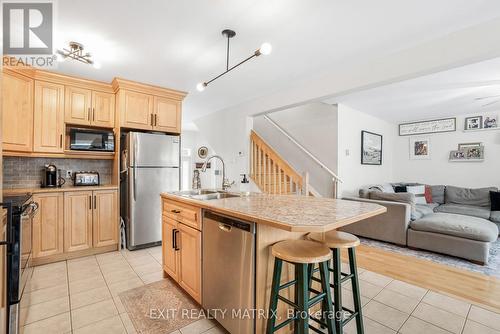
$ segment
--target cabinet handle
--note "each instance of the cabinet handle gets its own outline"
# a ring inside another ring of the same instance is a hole
[[[155,124],[153,125],[157,126],[157,114],[155,114],[154,117],[154,122]]]
[[[94,196],[94,209],[97,209],[96,204],[97,206],[96,201],[96,196]]]
[[[92,210],[92,197],[93,196],[89,195],[89,210]]]
[[[173,229],[172,232],[172,247],[175,251],[176,247],[177,249],[176,244],[176,229]]]
[[[180,250],[179,246],[178,248],[177,237],[179,230],[176,229],[174,233],[175,249],[176,251]]]
[[[181,213],[181,211],[179,210],[174,209],[172,210],[171,211],[171,212],[177,214]]]
[[[88,107],[88,119],[90,122],[91,118],[91,109],[92,108]]]
[[[92,120],[95,121],[95,109],[93,106],[92,111]]]
[[[64,135],[60,134],[60,148],[64,147],[63,146],[63,136]]]

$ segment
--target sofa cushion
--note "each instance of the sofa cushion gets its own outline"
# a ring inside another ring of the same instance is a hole
[[[426,204],[427,202],[425,198],[425,185],[420,185],[416,186],[407,186],[407,192],[409,193],[413,193],[415,196],[415,203],[420,204]]]
[[[415,206],[415,210],[419,213],[420,213],[421,217],[434,213],[434,209],[439,205],[437,203],[421,204],[417,203]]]
[[[467,205],[451,204],[444,204],[440,205],[434,209],[434,212],[447,213],[459,214],[463,215],[476,217],[485,219],[489,219],[491,212],[488,208],[484,207]]]
[[[491,211],[490,216],[490,218],[489,218],[492,222],[499,223],[500,223],[500,211]]]
[[[369,195],[370,199],[375,200],[383,200],[387,201],[400,202],[410,204],[413,208],[415,204],[415,195],[411,193],[386,193],[377,191],[373,191],[369,193]]]
[[[464,188],[452,186],[446,186],[445,195],[445,203],[470,205],[477,206],[490,207],[490,191],[495,191],[499,190],[495,187],[481,188],[474,189],[468,188]]]
[[[487,220],[475,217],[454,214],[442,213],[433,213],[435,214],[428,215],[418,220],[411,222],[410,226],[413,230],[444,234],[474,240],[486,242],[492,242],[497,240],[498,234],[498,227],[493,223]]]
[[[444,204],[445,202],[445,186],[443,185],[431,185],[430,187],[431,189],[432,199],[434,203]]]
[[[491,209],[493,211],[500,211],[500,192],[496,191],[490,191],[490,195]]]

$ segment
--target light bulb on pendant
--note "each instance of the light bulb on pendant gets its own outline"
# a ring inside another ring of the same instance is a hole
[[[198,83],[196,87],[199,92],[200,90],[200,92],[204,91],[207,85],[206,83]]]
[[[272,51],[272,45],[269,43],[266,42],[262,44],[259,49],[260,54],[267,55],[269,55]]]

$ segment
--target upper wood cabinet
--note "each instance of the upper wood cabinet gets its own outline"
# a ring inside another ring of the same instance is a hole
[[[115,107],[114,98],[114,94],[102,92],[71,86],[65,86],[65,123],[71,124],[108,127],[114,127],[114,111]]]
[[[153,129],[158,131],[174,133],[180,133],[181,127],[181,102],[162,97],[154,96],[154,118]]]
[[[33,90],[34,84],[32,79],[16,73],[9,74],[4,72],[2,86],[2,108],[3,106],[2,130],[3,150],[28,152],[32,151],[33,139]]]
[[[133,91],[121,90],[119,93],[119,97],[121,113],[121,126],[129,128],[138,129],[151,130],[153,125],[153,96]]]
[[[115,123],[115,94],[96,91],[92,91],[92,116],[91,125],[105,127],[114,127]]]
[[[91,102],[92,92],[91,90],[75,87],[69,86],[65,86],[65,123],[86,125],[90,125],[91,121]]]
[[[64,229],[64,200],[63,193],[43,193],[41,194],[35,194],[33,197],[34,202],[38,203],[39,207],[38,211],[33,220],[33,257],[38,258],[46,256],[50,256],[63,253],[64,249],[64,237],[63,233]]]
[[[92,248],[92,212],[93,204],[92,191],[77,191],[73,192],[68,192],[64,193],[64,251],[67,252],[80,251]]]
[[[64,132],[64,87],[63,85],[40,81],[35,81],[34,127],[34,133],[33,152],[60,153],[64,152],[63,134]]]
[[[118,207],[117,190],[102,190],[100,191],[94,191],[93,194],[94,207],[93,214],[93,247],[99,247],[118,244]]]

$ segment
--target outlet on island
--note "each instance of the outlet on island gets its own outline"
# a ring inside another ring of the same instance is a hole
[[[66,170],[66,178],[70,178],[71,180],[73,173],[73,171],[71,170]]]

